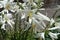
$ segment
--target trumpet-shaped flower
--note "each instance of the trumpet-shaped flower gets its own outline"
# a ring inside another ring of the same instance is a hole
[[[4,29],[5,31],[5,25],[7,21],[8,26],[9,24],[11,28],[13,28],[14,22],[12,18],[12,15],[8,13],[4,14],[4,10],[2,15],[5,15],[1,17],[3,17],[1,21],[2,23],[1,29]]]
[[[17,5],[17,3],[12,2],[15,0],[2,0],[4,1],[0,1],[1,5],[1,7],[4,7],[4,9],[9,11],[9,10],[13,12],[18,11],[16,10],[20,7]]]
[[[58,36],[60,33],[53,33],[51,32],[53,30],[60,29],[60,28],[59,24],[58,26],[52,27],[47,27],[47,26],[38,33],[36,34],[40,36],[38,36],[35,37],[37,37],[41,36],[39,37],[41,37],[45,40],[45,33],[47,32],[49,36],[50,36],[52,40],[58,39]],[[50,21],[50,24],[48,25],[51,25],[55,22],[52,18]],[[52,21],[52,22],[51,23],[51,21]],[[46,29],[45,30],[45,28],[46,28]],[[46,32],[46,30],[47,30],[47,31]],[[50,30],[51,30],[51,31],[50,31]]]

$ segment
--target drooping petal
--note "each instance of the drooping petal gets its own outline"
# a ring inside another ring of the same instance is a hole
[[[45,28],[41,25],[40,25],[39,21],[37,21],[34,17],[32,18],[34,23],[40,28],[38,29],[43,29]]]
[[[12,18],[12,14],[9,14],[8,12],[7,16],[10,20]]]
[[[53,18],[50,20],[50,25],[51,25],[55,22]]]
[[[8,2],[13,2],[15,0],[11,0]]]
[[[28,2],[30,0],[23,0],[24,2]]]
[[[41,38],[45,39],[44,35],[46,34],[44,33],[37,33],[37,37],[41,37]]]
[[[7,22],[11,27],[12,29],[13,27],[13,25],[12,25],[10,20],[7,21]]]
[[[41,21],[42,24],[45,28],[46,26],[45,22]]]
[[[54,39],[55,39],[59,38],[56,36],[60,34],[59,33],[55,33],[49,32],[50,37]]]
[[[37,14],[43,19],[49,21],[51,20],[46,16],[38,12]]]
[[[1,27],[1,29],[6,30],[5,28],[5,24],[4,23]]]
[[[25,18],[25,14],[22,14],[21,19],[24,19]]]
[[[55,26],[60,26],[60,22],[55,22]]]
[[[32,21],[32,20],[33,19],[29,18],[29,22],[31,25]]]
[[[41,37],[44,39],[45,39],[44,34],[45,33],[40,33]]]
[[[3,8],[3,6],[0,2],[0,8]]]
[[[47,29],[49,30],[53,30],[60,29],[60,27],[58,25],[57,27],[49,28]]]

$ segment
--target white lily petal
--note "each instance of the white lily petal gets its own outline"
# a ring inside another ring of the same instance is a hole
[[[11,23],[9,19],[7,22],[13,29],[13,27]]]
[[[50,22],[50,26],[51,25],[55,22],[53,18],[52,18]]]
[[[37,19],[41,21],[41,20],[45,20],[43,18],[38,15],[34,14],[32,15]]]
[[[33,6],[37,7],[37,4],[33,2]]]
[[[25,14],[23,14],[21,18],[22,19],[24,19],[25,18]]]
[[[13,2],[15,0],[11,0],[8,2]]]
[[[41,23],[42,23],[45,28],[46,26],[45,22],[41,21]]]
[[[60,26],[60,22],[56,22],[55,25],[56,26]]]
[[[31,25],[32,21],[32,20],[33,19],[29,18],[29,22]]]
[[[50,21],[50,19],[48,17],[44,15],[39,12],[37,14],[45,20]]]
[[[5,9],[2,11],[5,15],[6,12],[7,15],[8,12],[9,11]],[[4,13],[4,12],[5,12],[5,13]]]
[[[2,0],[5,2],[13,2],[15,0]]]
[[[12,18],[12,14],[9,14],[8,12],[7,16],[10,20]]]
[[[40,29],[44,29],[45,28],[41,25],[40,25],[39,21],[37,21],[34,17],[32,18],[34,23],[38,25],[36,26],[39,26]]]
[[[5,25],[4,23],[1,27],[1,29],[7,30],[5,29]]]
[[[4,5],[0,4],[0,8],[3,8],[3,6]]]
[[[42,33],[40,34],[43,39],[45,39],[44,34],[45,33]]]
[[[44,38],[45,33],[38,33],[37,36],[42,38],[45,39],[45,36]]]
[[[10,10],[12,12],[16,12],[14,10]]]
[[[45,8],[40,8],[42,9],[38,9],[41,10],[45,10]]]
[[[47,29],[50,30],[60,29],[60,27],[58,25],[57,27],[49,28]]]
[[[23,0],[24,2],[28,2],[30,0]]]
[[[8,2],[8,0],[4,0],[2,1]]]
[[[57,39],[58,38],[57,35],[59,34],[55,33],[49,32],[49,34],[51,37],[51,38],[55,39],[53,38]]]
[[[10,20],[11,24],[15,24],[13,20]]]

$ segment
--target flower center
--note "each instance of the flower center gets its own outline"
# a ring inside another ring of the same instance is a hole
[[[7,3],[5,8],[6,8],[8,11],[10,7],[9,3],[8,5]]]
[[[32,18],[32,12],[28,12],[29,19],[30,18]]]

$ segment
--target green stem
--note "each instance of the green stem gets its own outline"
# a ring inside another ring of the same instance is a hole
[[[19,1],[17,0],[17,5],[20,7],[18,8],[24,9],[19,3]]]
[[[19,1],[17,0],[17,5],[19,5]]]

